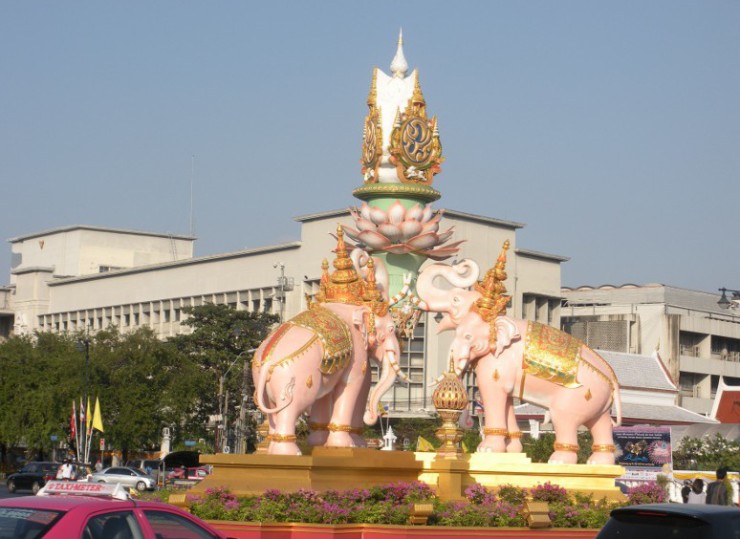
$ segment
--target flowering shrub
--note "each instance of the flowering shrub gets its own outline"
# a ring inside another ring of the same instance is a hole
[[[469,486],[465,492],[465,500],[443,502],[437,498],[429,486],[421,482],[399,483],[342,491],[331,490],[320,492],[305,489],[294,492],[283,492],[274,489],[266,491],[260,496],[236,497],[223,488],[207,489],[203,496],[188,496],[191,512],[202,519],[273,523],[294,522],[321,524],[352,524],[357,523],[402,525],[407,523],[414,503],[433,503],[433,512],[428,521],[429,525],[477,527],[525,527],[524,504],[528,498],[549,503],[551,521],[555,527],[596,528],[602,527],[608,518],[610,510],[619,505],[605,500],[594,502],[591,495],[576,494],[574,501],[564,489],[548,482],[528,490],[510,485],[500,486],[496,492],[481,485]],[[635,488],[630,494],[630,503],[646,503],[665,500],[665,491],[652,484]]]
[[[541,501],[551,503],[559,503],[564,504],[570,502],[570,498],[565,488],[554,485],[547,481],[544,485],[537,485],[530,490],[530,495],[533,501]]]
[[[662,503],[668,501],[668,495],[666,489],[654,482],[646,482],[628,490],[628,497],[630,505],[653,503]]]

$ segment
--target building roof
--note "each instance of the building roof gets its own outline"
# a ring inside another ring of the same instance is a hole
[[[542,259],[548,261],[565,262],[570,260],[570,257],[545,253],[543,252],[525,249],[518,248],[514,251],[518,254],[516,255],[532,258]]]
[[[718,424],[715,420],[678,406],[663,405],[622,402],[622,417],[624,423],[649,423],[672,424]],[[515,407],[517,417],[526,417],[539,418],[544,417],[545,409],[531,404],[526,403]],[[613,407],[611,416],[617,416]]]
[[[677,387],[668,374],[658,355],[647,356],[603,350],[597,350],[599,354],[613,367],[621,388],[638,389],[647,389],[676,392]]]
[[[484,224],[501,226],[514,229],[522,228],[526,224],[512,221],[498,219],[490,217],[467,213],[450,209],[444,209],[444,215],[458,219],[472,221]],[[298,216],[293,219],[298,222],[305,222],[345,216],[349,216],[349,209],[338,209]],[[549,258],[556,255],[546,255],[541,253]]]
[[[112,228],[88,225],[70,225],[41,231],[9,239],[8,242],[15,243],[31,239],[42,236],[46,236],[79,230],[86,230],[122,234],[127,234],[143,236],[150,236],[194,241],[196,237],[175,234],[125,229]]]
[[[215,261],[289,250],[298,248],[303,244],[299,241],[232,252],[186,259],[117,270],[108,272],[91,274],[80,276],[59,278],[48,282],[48,286],[53,286],[67,283],[109,278],[122,275],[140,273],[173,267],[193,265]]]
[[[714,312],[726,315],[732,314],[718,305],[720,295],[716,293],[693,290],[661,284],[655,284],[637,285],[633,284],[615,285],[606,284],[596,287],[589,286],[569,287],[562,287],[561,292],[568,305],[573,307],[586,306],[598,306],[640,304],[660,304],[705,312]]]

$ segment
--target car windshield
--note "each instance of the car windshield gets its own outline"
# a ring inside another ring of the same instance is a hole
[[[25,539],[34,539],[38,537],[42,537],[45,533],[61,516],[64,512],[39,509],[25,508],[4,507],[0,506],[0,539],[10,539],[21,537]]]
[[[711,536],[711,526],[706,522],[690,516],[660,513],[649,514],[645,512],[636,514],[628,513],[617,515],[613,515],[599,535],[599,539],[623,539],[629,537],[648,537],[652,539],[705,539]]]

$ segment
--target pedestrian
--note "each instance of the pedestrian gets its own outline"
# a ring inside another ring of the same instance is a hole
[[[704,491],[704,481],[700,478],[695,478],[691,486],[690,491],[688,495],[688,503],[695,504],[706,504],[706,494]]]
[[[689,503],[689,496],[691,492],[691,481],[687,479],[687,480],[684,481],[681,491],[682,502],[685,503]]]
[[[102,462],[98,459],[95,464],[95,470],[96,472],[100,472],[103,468]]]
[[[716,480],[710,483],[707,488],[706,497],[706,504],[719,505],[732,505],[733,492],[732,487],[727,476],[727,468],[723,467],[716,470]]]
[[[74,469],[69,459],[65,459],[62,465],[61,470],[61,479],[64,481],[71,481],[73,478]]]

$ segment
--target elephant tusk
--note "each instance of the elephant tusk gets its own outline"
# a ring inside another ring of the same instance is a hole
[[[406,374],[402,370],[398,364],[393,353],[389,353],[389,362],[396,374],[401,380],[407,384],[409,384],[410,380]]]

